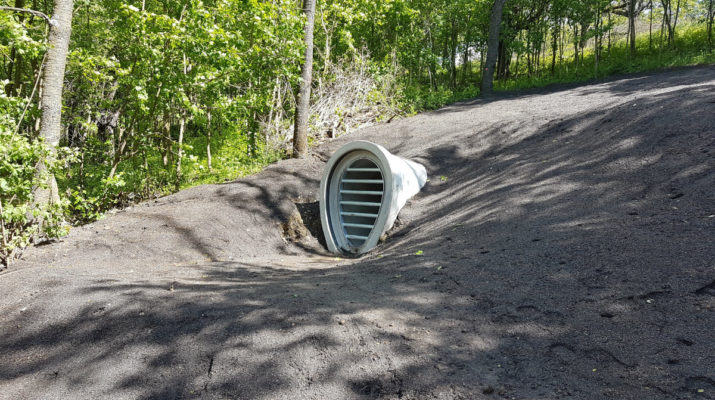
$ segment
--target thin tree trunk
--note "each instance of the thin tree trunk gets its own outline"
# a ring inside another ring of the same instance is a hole
[[[630,53],[631,57],[636,57],[636,39],[635,20],[636,16],[635,5],[636,0],[629,0],[628,7],[629,31],[630,36],[629,37]]]
[[[499,43],[498,59],[497,63],[496,72],[497,80],[506,79],[509,77],[509,70],[511,59],[512,52],[507,45],[507,40],[500,40]]]
[[[177,157],[176,172],[176,189],[178,190],[180,186],[182,177],[181,170],[183,151],[182,145],[183,145],[184,132],[185,128],[186,120],[184,113],[182,112],[180,120],[179,130],[178,147]]]
[[[164,112],[163,123],[164,121],[163,127],[162,144],[163,142],[162,157],[162,162],[164,167],[168,167],[169,163],[169,158],[171,151],[171,121],[168,112]]]
[[[588,28],[587,24],[585,27],[582,23],[581,26],[581,30],[580,34],[579,45],[581,53],[580,57],[581,61],[579,62],[583,63],[584,61],[584,52],[586,44],[585,36]]]
[[[115,174],[127,144],[128,140],[127,136],[124,133],[124,129],[118,128],[119,136],[117,140],[117,148],[115,149],[112,164],[108,178],[112,178]],[[131,128],[133,130],[133,122]]]
[[[611,47],[611,42],[612,30],[613,30],[611,26],[612,19],[612,15],[610,10],[609,9],[608,16],[608,23],[609,27],[608,38],[608,53],[610,57]]]
[[[466,86],[471,68],[471,62],[469,59],[469,53],[470,45],[469,41],[471,33],[469,28],[469,24],[467,20],[467,29],[464,36],[464,45],[463,62],[462,81]]]
[[[663,41],[665,29],[666,20],[667,16],[667,8],[666,4],[667,4],[666,0],[662,0],[661,3],[663,7],[663,17],[661,21],[660,35],[659,40],[659,44],[660,50],[662,53],[663,45]]]
[[[251,119],[249,123],[249,142],[247,150],[248,150],[247,155],[252,158],[255,158],[257,154],[257,131],[259,128],[257,122],[257,117],[256,112],[257,111],[253,110]]]
[[[431,27],[428,27],[427,31],[427,35],[429,40],[429,48],[427,65],[429,78],[430,82],[430,85],[435,91],[437,88],[436,63],[433,55],[435,51],[435,43],[434,38],[432,34]]]
[[[47,61],[44,71],[43,78],[41,104],[42,114],[41,118],[40,135],[51,150],[48,162],[55,157],[56,148],[59,144],[61,124],[62,94],[66,61],[71,31],[73,4],[73,0],[55,0],[53,15],[54,24],[50,27],[49,46],[47,53]],[[35,204],[54,204],[59,203],[59,195],[56,181],[54,176],[50,175],[47,182],[47,188],[38,185],[34,190]],[[38,175],[45,173],[47,167],[44,160],[39,163],[37,170]]]
[[[130,124],[129,123],[128,135],[125,135],[125,130],[121,127],[117,129],[114,127],[118,126],[118,122],[121,110],[118,110],[111,115],[110,126],[106,128],[112,133],[113,149],[113,160],[111,169],[108,177],[111,178],[115,175],[116,171],[124,153],[129,137],[133,136],[136,122],[136,118],[132,118]],[[115,128],[117,132],[115,134]]]
[[[653,15],[653,4],[652,0],[651,0],[649,6],[650,4],[649,21],[649,50],[652,50],[652,35]]]
[[[520,76],[520,67],[522,63],[522,59],[524,55],[524,52],[519,49],[516,52],[516,58],[514,68],[512,69],[514,78]],[[521,38],[525,36],[524,32],[520,32],[516,38],[520,41],[524,40]]]
[[[293,158],[304,158],[307,154],[308,141],[307,137],[308,133],[308,122],[310,110],[310,98],[312,79],[313,53],[313,39],[315,8],[316,0],[304,0],[303,11],[307,18],[304,30],[305,51],[304,56],[304,62],[302,66],[300,87],[297,100],[294,125],[293,154]]]
[[[529,34],[527,32],[526,44],[527,66],[527,75],[528,77],[532,76],[532,62],[533,56],[531,38]]]
[[[628,55],[630,58],[630,35],[631,29],[630,22],[627,23],[626,42],[626,48],[629,49],[629,53]]]
[[[551,48],[552,52],[551,69],[551,76],[555,75],[556,58],[558,49],[558,40],[560,35],[559,30],[560,25],[560,21],[557,21],[553,26]]]
[[[500,28],[505,0],[494,0],[490,20],[488,37],[486,62],[482,74],[481,93],[487,95],[493,93],[493,86],[494,68],[496,64],[498,51]]]
[[[667,43],[669,47],[672,43],[672,37],[673,33],[672,24],[672,0],[663,0],[664,10],[664,24],[666,28],[667,34]]]
[[[450,85],[452,89],[456,89],[457,74],[456,57],[457,53],[457,49],[458,31],[456,22],[453,18],[451,28],[450,56]]]
[[[566,31],[564,22],[560,20],[559,25],[560,37],[559,42],[560,40],[559,51],[559,66],[563,65],[563,61],[564,57],[563,58],[565,39],[565,31]]]
[[[14,56],[12,65],[14,66],[14,74],[11,93],[12,93],[18,96],[22,96],[22,88],[23,66],[23,59],[22,54],[18,53],[13,46],[12,52]],[[24,8],[25,4],[25,0],[15,0],[15,8]],[[22,24],[24,20],[24,13],[18,14],[18,21]],[[11,73],[8,77],[12,77]]]
[[[708,23],[707,28],[708,38],[709,50],[712,51],[713,47],[712,31],[713,25],[713,19],[715,18],[714,1],[715,0],[711,0],[709,1],[708,12]]]
[[[330,42],[332,35],[332,29],[328,31],[327,25],[326,27],[324,16],[325,18],[325,12],[321,9],[321,25],[322,25],[325,37],[324,50],[323,59],[324,57],[324,68],[326,71],[330,63],[331,47],[331,42]]]
[[[600,11],[600,7],[596,7],[596,13],[595,24],[596,34],[594,38],[594,74],[595,78],[598,78],[599,56],[599,51],[600,43],[599,45],[600,29],[600,22],[601,16]]]
[[[679,14],[680,10],[681,0],[678,0],[676,4],[676,10],[674,19],[670,36],[670,41],[672,46],[675,46],[675,40],[677,23],[678,23]]]
[[[574,66],[578,68],[579,58],[579,38],[578,34],[579,34],[578,26],[579,25],[575,24],[573,25],[574,43],[573,41],[574,47]]]
[[[211,111],[209,110],[207,114],[207,163],[208,171],[211,172],[212,170],[212,166],[211,143]]]
[[[4,221],[2,202],[2,199],[0,199],[0,241],[1,239],[0,246],[0,255],[5,252],[8,247],[7,244],[7,236]],[[3,263],[5,267],[9,267],[9,262],[10,254],[6,254],[3,258]]]

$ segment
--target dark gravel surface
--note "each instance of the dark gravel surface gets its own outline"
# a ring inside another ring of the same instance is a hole
[[[715,66],[706,66],[615,79],[594,84],[517,93],[453,105],[440,110],[362,130],[319,147],[308,159],[283,161],[250,178],[222,185],[202,186],[109,215],[103,220],[74,230],[63,241],[27,250],[24,259],[0,275],[0,399],[234,399],[335,399],[356,398],[413,399],[715,399]],[[342,260],[326,254],[316,239],[315,199],[325,159],[341,145],[357,138],[375,141],[401,156],[415,159],[426,166],[432,180],[407,206],[387,241],[363,259]]]

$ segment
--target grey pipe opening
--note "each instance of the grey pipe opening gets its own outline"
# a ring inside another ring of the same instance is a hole
[[[351,254],[361,254],[368,251],[374,247],[383,233],[391,227],[399,211],[408,199],[419,191],[426,181],[426,172],[423,166],[394,156],[378,145],[363,140],[346,144],[334,154],[329,161],[321,185],[321,219],[328,249],[334,253]]]

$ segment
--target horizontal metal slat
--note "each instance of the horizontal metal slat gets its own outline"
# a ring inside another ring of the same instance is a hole
[[[344,179],[340,182],[347,183],[357,183],[376,184],[382,184],[385,182],[381,179]]]
[[[340,190],[341,195],[342,194],[351,194],[372,195],[383,195],[384,191],[374,191],[354,190]]]
[[[378,168],[348,168],[347,171],[352,172],[380,172],[382,171]]]
[[[346,238],[351,239],[367,240],[368,238],[367,236],[353,235],[346,235]]]
[[[346,227],[363,228],[368,229],[372,229],[373,227],[373,225],[364,224],[352,223],[344,223],[342,224]]]
[[[378,207],[382,204],[378,202],[372,202],[352,201],[340,201],[340,204],[347,205],[365,206],[374,207]]]
[[[378,218],[378,214],[365,213],[353,212],[348,212],[342,211],[340,213],[342,216],[359,217]]]

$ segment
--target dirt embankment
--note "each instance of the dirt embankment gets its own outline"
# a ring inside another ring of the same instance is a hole
[[[75,230],[64,241],[30,250],[22,262],[0,276],[0,398],[256,398],[553,399],[557,398],[680,399],[715,398],[715,67],[709,66],[622,78],[595,84],[517,93],[467,102],[364,130],[321,146],[306,160],[283,161],[250,178],[226,184],[199,187],[113,214],[98,222]],[[400,225],[378,249],[361,259],[339,260],[325,254],[317,239],[314,203],[324,162],[338,146],[355,139],[371,140],[425,165],[432,180],[400,215]]]

